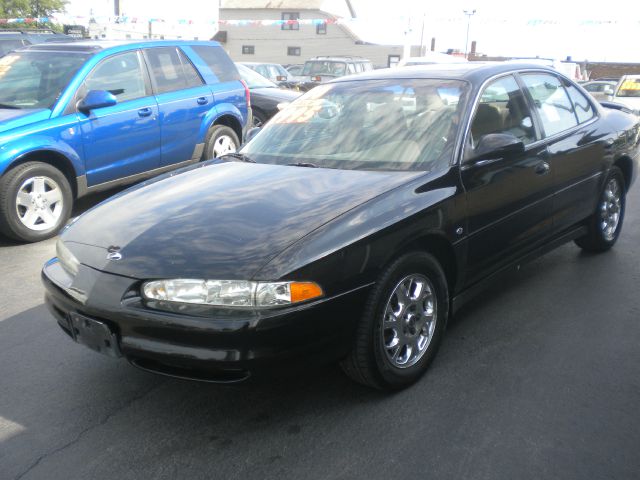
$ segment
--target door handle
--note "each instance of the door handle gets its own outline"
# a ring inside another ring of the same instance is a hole
[[[535,173],[539,175],[543,175],[548,174],[550,170],[550,164],[544,161],[539,163],[535,166]]]
[[[208,103],[208,99],[205,97],[200,97],[197,99],[197,103],[200,105],[204,105]]]
[[[147,117],[151,115],[152,113],[152,109],[150,108],[143,108],[139,110],[138,111],[138,115],[141,117]]]

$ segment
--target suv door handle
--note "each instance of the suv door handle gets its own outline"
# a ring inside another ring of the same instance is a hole
[[[550,170],[550,164],[544,161],[539,163],[535,166],[535,173],[539,175],[543,175],[548,174]]]
[[[148,108],[143,108],[139,110],[138,111],[138,115],[141,117],[147,117],[151,115],[152,113],[152,109],[147,107]]]
[[[208,103],[208,99],[205,97],[200,97],[197,99],[197,103],[200,105],[204,105]]]

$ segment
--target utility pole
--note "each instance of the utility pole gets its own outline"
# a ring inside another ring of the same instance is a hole
[[[465,45],[465,59],[468,59],[468,46],[469,34],[471,17],[476,13],[476,12],[475,8],[474,10],[464,10],[464,13],[467,17],[467,27]]]

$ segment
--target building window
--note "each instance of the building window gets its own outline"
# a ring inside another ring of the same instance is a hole
[[[287,55],[292,56],[300,56],[301,54],[301,47],[288,47],[287,50]]]
[[[255,47],[252,45],[243,45],[242,48],[242,54],[245,55],[251,55],[255,54]]]
[[[299,30],[299,24],[298,20],[300,19],[300,12],[282,12],[282,20],[285,22],[281,26],[281,30]]]
[[[388,55],[388,67],[396,67],[400,61],[401,58],[400,55]]]
[[[327,31],[327,25],[324,21],[323,23],[317,24],[316,27],[316,34],[321,35],[326,35]]]

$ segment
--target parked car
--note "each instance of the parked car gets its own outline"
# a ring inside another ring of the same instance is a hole
[[[338,361],[354,380],[376,388],[400,389],[417,380],[434,358],[450,316],[495,275],[572,239],[584,250],[600,253],[611,248],[619,237],[625,211],[625,196],[637,175],[640,151],[640,122],[636,117],[603,108],[563,75],[539,65],[469,64],[382,70],[336,80],[306,94],[279,113],[238,152],[135,187],[88,211],[63,232],[57,246],[58,255],[43,267],[46,303],[62,328],[74,341],[116,358],[122,356],[145,370],[179,377],[222,382],[240,381],[267,368],[298,366],[305,369],[315,361]]]
[[[373,66],[370,60],[361,57],[341,56],[318,56],[306,61],[300,75],[296,78],[297,82],[295,86],[302,91],[306,91],[317,85],[342,76],[364,72],[373,70]]]
[[[609,99],[611,95],[613,95],[616,84],[616,82],[608,81],[591,81],[580,84],[584,89],[590,93],[596,100],[605,100]]]
[[[627,108],[637,115],[640,115],[640,75],[624,75],[617,84],[612,95],[607,99],[612,102],[623,106]]]
[[[290,74],[295,77],[296,76],[301,75],[304,65],[302,64],[293,64],[291,65],[286,65],[285,67]]]
[[[279,104],[291,102],[300,96],[301,92],[280,88],[274,83],[253,70],[242,64],[236,64],[242,79],[249,88],[251,97],[253,125],[255,127],[260,127],[277,113]]]
[[[292,88],[294,80],[293,75],[288,72],[282,65],[273,63],[244,62],[240,62],[240,64],[245,66],[256,72],[281,87]]]
[[[0,56],[4,55],[14,50],[34,44],[50,42],[67,42],[73,40],[73,38],[64,34],[57,33],[49,29],[30,29],[28,30],[0,30]]]
[[[233,151],[240,145],[244,128],[251,126],[248,88],[241,81],[235,65],[216,42],[84,42],[35,45],[0,57],[0,232],[12,238],[24,241],[38,241],[55,235],[68,219],[75,199],[88,193],[138,181],[165,171]]]

